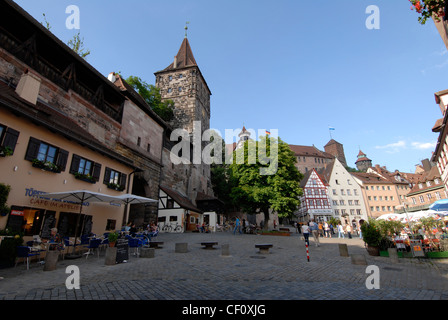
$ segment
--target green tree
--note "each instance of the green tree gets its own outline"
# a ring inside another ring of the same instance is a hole
[[[160,93],[160,89],[154,86],[147,83],[140,78],[136,76],[131,76],[126,79],[126,81],[133,89],[137,91],[140,95],[148,104],[154,111],[158,115],[165,121],[169,121],[173,119],[174,115],[173,109],[174,103],[172,100],[165,100],[163,101]]]
[[[68,46],[81,57],[84,59],[91,53],[89,49],[85,49],[84,46],[84,38],[81,39],[80,32],[79,32],[75,35],[74,35],[72,39],[71,39],[67,42],[67,46]],[[43,13],[44,21],[44,23],[41,22],[42,26],[43,24],[47,30],[51,31],[51,26],[46,17],[45,13]]]
[[[89,49],[84,48],[84,38],[81,39],[80,32],[78,32],[72,39],[68,41],[67,45],[75,52],[81,57],[84,59],[91,53]]]
[[[234,186],[232,186],[231,197],[235,205],[248,214],[260,213],[264,213],[265,228],[269,219],[269,209],[277,212],[280,217],[290,217],[300,204],[299,196],[303,193],[299,184],[303,176],[297,169],[295,165],[296,159],[288,144],[287,144],[280,139],[261,137],[259,141],[253,141],[249,140],[245,142],[244,147],[234,152],[234,157],[233,162],[229,167]],[[271,161],[267,164],[260,155],[265,149],[266,155]]]

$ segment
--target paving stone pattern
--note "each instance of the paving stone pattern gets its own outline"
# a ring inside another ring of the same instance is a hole
[[[299,234],[292,233],[290,237],[235,234],[228,232],[220,232],[212,234],[187,233],[183,234],[159,234],[159,240],[164,242],[163,248],[155,250],[155,258],[138,258],[132,255],[128,262],[106,267],[103,252],[98,260],[96,255],[74,260],[59,261],[57,271],[43,271],[43,267],[33,261],[29,271],[24,264],[19,264],[16,268],[0,269],[0,300],[423,300],[448,300],[448,259],[399,259],[399,263],[393,263],[389,258],[368,256],[361,239],[320,238],[321,247],[316,247],[311,238],[309,247],[310,261],[307,261],[306,248]],[[380,288],[368,290],[366,286],[366,280],[370,274],[366,272],[366,266],[352,264],[351,257],[340,257],[338,243],[347,243],[349,254],[365,254],[368,265],[377,265],[380,271]],[[65,283],[68,275],[65,268],[70,265],[77,265],[80,270],[80,290],[67,290]],[[272,243],[273,247],[268,254],[259,254],[256,243]],[[215,241],[219,243],[214,250],[204,250],[200,243],[205,241]],[[188,243],[188,253],[175,252],[175,243]],[[228,244],[230,255],[222,255],[222,244]]]

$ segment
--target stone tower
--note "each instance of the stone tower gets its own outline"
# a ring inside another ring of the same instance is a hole
[[[206,130],[210,129],[210,100],[211,92],[197,64],[192,52],[187,36],[186,35],[173,62],[169,66],[162,70],[154,73],[156,78],[155,85],[159,89],[163,100],[171,99],[174,103],[174,118],[169,123],[173,129],[184,129],[189,133],[191,142],[193,142],[193,130],[195,124],[200,123],[200,136]],[[164,169],[162,171],[162,179],[161,183],[182,193],[189,197],[194,204],[198,191],[213,196],[211,184],[210,166],[204,163],[187,165],[178,165],[176,168],[167,162],[169,157],[164,156]],[[208,143],[202,142],[202,147]],[[198,136],[198,131],[194,134]]]
[[[367,158],[366,154],[365,154],[360,150],[358,155],[357,157],[357,161],[355,162],[357,169],[361,171],[366,172],[368,168],[372,167],[372,160],[368,158]]]
[[[193,130],[193,121],[201,121],[202,132],[210,128],[210,100],[211,92],[195,60],[187,37],[185,37],[178,52],[173,61],[168,67],[161,71],[155,72],[156,80],[156,85],[160,90],[162,99],[170,99],[174,101],[174,119],[169,123],[174,129],[181,128],[186,130],[191,134]]]
[[[344,151],[343,145],[333,139],[331,139],[324,147],[325,152],[326,152],[332,155],[338,159],[344,167],[347,167],[347,164]]]

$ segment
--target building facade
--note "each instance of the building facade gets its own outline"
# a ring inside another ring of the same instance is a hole
[[[393,213],[395,212],[397,206],[401,204],[400,198],[395,184],[389,180],[373,173],[363,173],[353,172],[352,175],[360,185],[366,206],[367,214],[369,218],[376,218],[384,214]]]
[[[26,234],[48,234],[50,226],[58,226],[62,235],[73,236],[80,207],[76,204],[53,201],[44,197],[43,193],[83,189],[113,195],[135,192],[135,183],[139,186],[140,195],[157,198],[161,166],[161,153],[165,124],[149,110],[147,105],[135,98],[135,92],[119,86],[113,81],[105,77],[12,1],[7,0],[0,2],[0,142],[4,157],[0,157],[1,166],[0,182],[12,186],[7,203],[13,210],[8,214],[0,216],[0,228],[22,228]],[[82,231],[100,234],[106,231],[118,229],[129,220],[132,207],[122,206],[98,205],[93,203],[83,206],[82,214],[88,218],[90,228]],[[157,206],[148,206],[142,210],[154,216],[157,212]]]
[[[288,145],[293,152],[297,160],[296,166],[299,171],[304,174],[315,169],[320,169],[325,168],[328,164],[332,162],[334,158],[332,155],[322,151],[313,146],[293,145]]]
[[[331,203],[331,200],[328,194],[328,185],[325,180],[321,178],[314,168],[306,173],[301,181],[300,187],[303,189],[303,195],[300,199],[301,203],[299,208],[296,214],[300,221],[310,221],[310,219],[314,219],[316,221],[328,221],[334,214]]]
[[[363,196],[362,190],[355,177],[348,172],[343,164],[337,158],[320,173],[320,174],[328,183],[329,194],[335,217],[341,220],[342,225],[350,224],[354,227],[358,228],[360,222],[368,219],[367,211]]]

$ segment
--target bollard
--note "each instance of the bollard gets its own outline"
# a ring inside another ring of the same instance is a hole
[[[175,246],[175,252],[178,253],[187,253],[188,251],[188,244],[186,243],[176,243]]]
[[[223,244],[222,247],[222,256],[230,256],[229,244]]]
[[[340,256],[347,257],[349,257],[347,244],[339,244],[339,250]]]
[[[57,269],[57,264],[60,252],[58,251],[60,250],[54,250],[50,251],[47,251],[46,253],[45,262],[44,266],[43,271],[52,271]]]
[[[359,265],[367,265],[367,261],[366,260],[365,255],[361,254],[352,254],[351,256],[351,260],[352,264]]]
[[[108,247],[106,248],[105,259],[105,265],[115,265],[116,263],[117,248],[115,247]]]
[[[140,252],[140,258],[154,258],[155,256],[155,248],[142,248]]]
[[[398,263],[399,262],[398,258],[397,249],[395,248],[388,248],[388,252],[390,260],[394,263]]]

